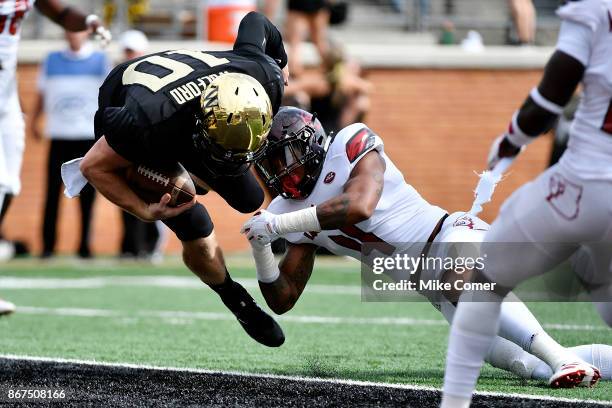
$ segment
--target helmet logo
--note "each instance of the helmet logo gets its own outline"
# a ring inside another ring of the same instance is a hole
[[[335,172],[331,171],[325,176],[324,181],[325,184],[329,184],[333,182],[335,178],[336,174]]]
[[[218,105],[218,88],[215,86],[211,86],[206,89],[204,96],[202,100],[202,108],[210,108]]]

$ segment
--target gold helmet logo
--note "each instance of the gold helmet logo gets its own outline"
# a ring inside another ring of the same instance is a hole
[[[239,73],[227,73],[217,78],[211,82],[203,93],[200,100],[202,113],[202,136],[214,156],[225,161],[248,163],[253,161],[263,153],[267,137],[272,125],[272,108],[270,100],[263,86],[252,77]]]

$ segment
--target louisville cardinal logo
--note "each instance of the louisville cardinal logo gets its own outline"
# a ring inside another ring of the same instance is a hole
[[[374,145],[376,141],[376,136],[370,129],[366,128],[362,128],[350,138],[346,145],[346,151],[348,159],[351,163],[355,162],[358,158],[371,149]]]
[[[567,180],[566,178],[559,174],[555,173],[551,177],[549,181],[549,193],[546,198],[548,202],[557,213],[567,220],[573,220],[579,215],[580,203],[583,191],[583,187]]]
[[[464,215],[458,218],[457,218],[453,224],[454,227],[466,227],[470,229],[474,229],[474,221],[471,217],[467,215]]]
[[[335,172],[331,171],[325,176],[324,181],[325,184],[329,184],[332,183],[335,178],[336,175]]]

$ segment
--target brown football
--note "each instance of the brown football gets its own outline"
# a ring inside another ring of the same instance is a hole
[[[175,168],[157,169],[142,165],[135,165],[127,169],[126,176],[128,184],[139,197],[148,203],[157,203],[166,192],[172,196],[168,206],[177,206],[191,201],[196,193],[195,185],[186,169],[180,163],[176,163]]]

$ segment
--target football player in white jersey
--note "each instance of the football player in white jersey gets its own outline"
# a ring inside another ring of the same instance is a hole
[[[82,31],[90,28],[94,34],[107,43],[110,39],[110,33],[101,25],[98,17],[94,15],[86,15],[69,6],[64,5],[60,0],[5,0],[0,2],[0,230],[12,198],[18,194],[21,188],[20,175],[22,160],[25,147],[25,127],[18,94],[16,77],[17,57],[17,51],[22,21],[34,6],[42,13],[55,22],[70,31]],[[15,308],[13,304],[0,299],[0,315],[11,313]],[[0,239],[0,253],[10,255],[12,251],[12,245]]]
[[[489,159],[489,166],[493,167],[502,158],[515,156],[536,137],[549,129],[582,81],[583,98],[579,105],[570,133],[568,148],[558,163],[518,190],[504,203],[497,218],[486,235],[483,250],[492,249],[478,280],[497,282],[498,293],[486,293],[488,302],[460,302],[450,335],[442,407],[463,407],[469,405],[483,359],[495,336],[500,314],[500,305],[506,292],[530,277],[544,273],[573,255],[574,269],[593,299],[594,305],[605,322],[612,326],[612,35],[612,0],[583,0],[566,2],[556,12],[562,20],[556,49],[549,61],[539,85],[532,90],[522,107],[514,114],[509,130],[494,142]],[[540,349],[531,349],[536,356],[551,359],[554,372],[549,381],[554,387],[593,386],[600,374],[592,366],[563,353],[557,353],[556,358],[549,355],[554,348]],[[520,254],[510,245],[495,244],[502,242],[522,242]],[[480,317],[477,322],[469,318],[476,314]]]
[[[377,243],[384,246],[390,243],[426,243],[481,242],[488,224],[476,217],[460,212],[449,215],[442,209],[425,201],[413,187],[406,183],[401,173],[385,153],[382,140],[365,125],[357,123],[343,129],[332,139],[327,137],[319,121],[307,112],[296,108],[282,108],[274,118],[265,157],[255,163],[265,183],[279,194],[268,207],[255,215],[242,228],[252,246],[260,288],[270,308],[279,315],[291,309],[301,294],[312,272],[316,248],[323,247],[335,254],[349,256],[361,260],[363,243]],[[487,362],[525,378],[547,379],[553,372],[548,364],[528,353],[534,337],[545,337],[557,349],[565,349],[552,340],[521,301],[504,302],[503,321],[499,336],[489,350]],[[585,345],[570,350],[587,360],[610,368],[604,374],[612,380],[612,347],[603,345]],[[436,293],[427,296],[450,322],[456,309],[452,302]],[[288,250],[277,266],[269,244],[281,235],[288,241]],[[424,272],[420,279],[441,279],[443,270]],[[418,254],[426,250],[424,245],[417,249]]]

